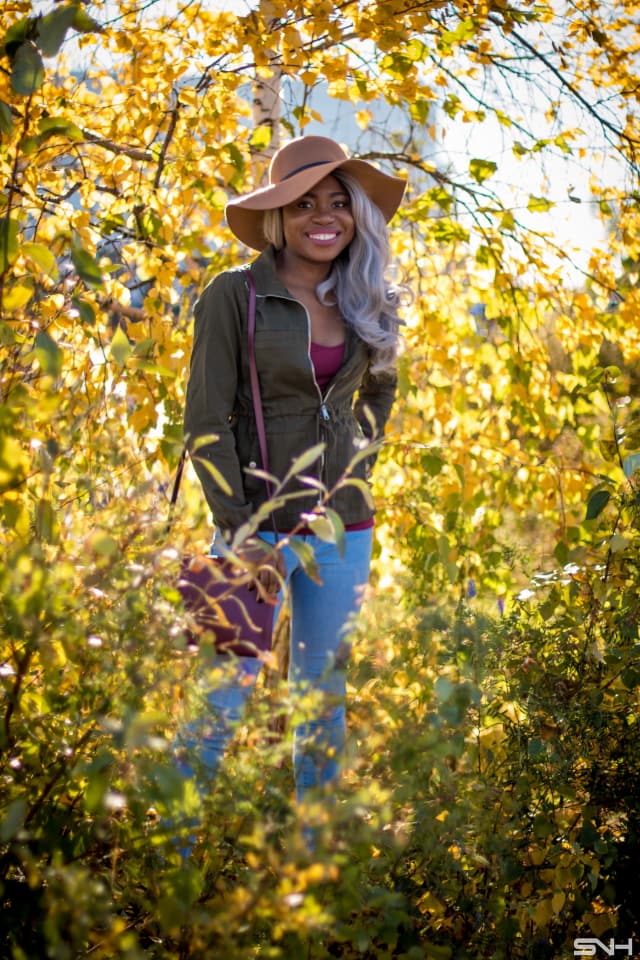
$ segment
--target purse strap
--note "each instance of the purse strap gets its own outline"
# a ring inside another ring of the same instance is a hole
[[[256,298],[255,281],[250,269],[246,269],[246,275],[248,291],[247,344],[252,402],[258,437],[262,466],[265,472],[270,473],[267,441],[263,415],[261,394],[255,354]],[[183,446],[177,468],[170,501],[168,526],[170,526],[179,491],[188,452],[187,447]],[[265,478],[268,495],[271,499],[273,488],[271,482]]]
[[[264,421],[259,380],[255,355],[256,300],[256,290],[254,277],[248,269],[247,274],[247,280],[249,288],[248,313],[248,354],[250,374],[250,380],[253,408],[258,437],[263,470],[268,473],[270,472],[269,458]],[[265,478],[269,499],[272,495],[272,483]]]

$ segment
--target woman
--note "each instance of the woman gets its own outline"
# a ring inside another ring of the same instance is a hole
[[[345,738],[345,635],[368,579],[374,514],[360,484],[341,483],[346,471],[363,481],[370,462],[351,463],[366,443],[382,435],[394,398],[398,327],[394,295],[383,277],[388,261],[387,224],[400,204],[406,181],[384,174],[365,161],[349,159],[337,142],[311,135],[292,141],[278,151],[271,162],[269,185],[230,202],[226,211],[229,227],[244,244],[262,253],[250,265],[257,291],[255,352],[260,381],[271,473],[283,480],[296,457],[320,443],[323,450],[304,478],[293,478],[284,489],[281,504],[260,526],[259,538],[273,547],[269,561],[249,542],[240,551],[248,563],[263,557],[256,576],[265,591],[276,595],[284,583],[291,606],[290,680],[320,692],[317,714],[294,731],[294,767],[298,799],[310,788],[330,783],[337,775]],[[185,414],[185,436],[194,453],[194,464],[216,526],[212,552],[220,552],[267,497],[264,480],[252,472],[261,466],[252,406],[246,343],[247,287],[244,267],[220,273],[207,287],[195,308],[195,330]],[[260,659],[239,657],[234,679],[208,695],[211,716],[198,744],[204,766],[214,771],[259,671]],[[316,507],[320,490],[332,491],[327,506],[336,511],[345,527],[345,551],[314,536],[305,517]],[[291,541],[305,541],[314,549],[319,583],[304,572]],[[198,439],[213,435],[216,442],[197,444]],[[224,488],[214,479],[223,476]]]

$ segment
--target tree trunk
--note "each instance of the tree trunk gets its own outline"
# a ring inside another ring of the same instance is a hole
[[[260,127],[268,127],[271,131],[271,141],[265,146],[256,146],[252,155],[254,182],[257,187],[266,184],[268,165],[280,145],[281,89],[282,70],[279,49],[279,39],[275,30],[275,20],[269,22],[269,30],[273,31],[274,46],[266,52],[269,58],[269,65],[271,76],[256,76],[254,81],[253,100],[253,121],[255,131]],[[262,0],[260,6],[262,11],[265,5]]]

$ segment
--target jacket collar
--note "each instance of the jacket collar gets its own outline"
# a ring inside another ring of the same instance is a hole
[[[295,299],[279,279],[275,270],[275,249],[271,244],[255,259],[250,264],[250,269],[254,277],[256,285],[256,293],[258,297],[265,297],[272,296],[291,300]],[[354,343],[360,339],[347,321],[346,326],[346,358],[350,357],[354,349]]]

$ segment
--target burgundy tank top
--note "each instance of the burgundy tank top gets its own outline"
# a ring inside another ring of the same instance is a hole
[[[340,368],[344,359],[345,349],[345,343],[334,346],[326,346],[312,342],[310,348],[310,356],[318,385],[323,392]],[[373,526],[374,522],[372,518],[365,521],[346,525],[346,531],[367,529]],[[303,535],[313,533],[309,528],[298,531]]]
[[[323,392],[331,380],[339,370],[344,358],[345,348],[344,343],[333,346],[326,346],[312,342],[310,348],[310,356],[314,369],[317,382]]]

